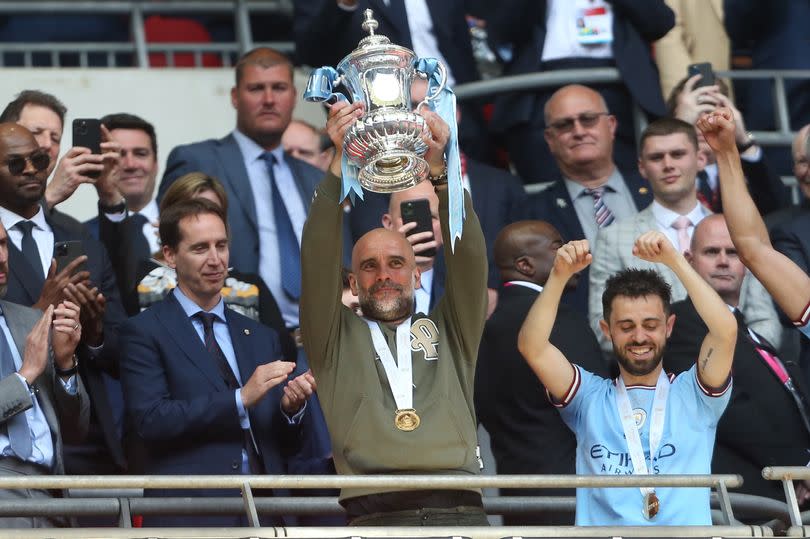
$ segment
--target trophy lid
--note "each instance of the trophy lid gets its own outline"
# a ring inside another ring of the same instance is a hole
[[[367,8],[364,12],[364,21],[361,25],[362,29],[370,34],[359,41],[357,49],[362,49],[368,47],[390,44],[390,38],[380,34],[374,34],[379,25],[378,21],[374,17],[373,10]]]

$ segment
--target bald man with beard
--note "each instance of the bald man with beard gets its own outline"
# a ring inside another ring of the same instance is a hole
[[[575,474],[576,440],[546,396],[546,392],[517,349],[518,333],[528,312],[549,276],[557,249],[564,243],[560,234],[552,225],[543,221],[519,221],[501,229],[494,246],[494,256],[501,278],[498,305],[486,324],[480,346],[475,381],[475,403],[477,418],[490,433],[498,474]],[[586,368],[607,377],[607,369],[600,357],[599,346],[583,314],[562,303],[550,340],[559,348]],[[504,516],[504,525],[574,525],[574,514],[565,512],[549,512],[537,514]],[[574,496],[574,489],[503,489],[500,494],[508,496]],[[578,275],[574,275],[567,286],[576,287]]]
[[[411,473],[473,477],[479,473],[472,392],[478,346],[485,319],[487,268],[485,239],[467,193],[465,197],[466,216],[463,233],[452,251],[449,246],[447,177],[443,154],[450,133],[447,125],[433,111],[422,111],[432,135],[424,139],[429,148],[425,158],[430,166],[430,178],[421,188],[435,191],[445,250],[447,277],[444,295],[430,312],[414,314],[414,291],[420,284],[421,272],[411,244],[399,230],[375,229],[362,236],[353,249],[349,280],[352,292],[358,296],[364,319],[342,304],[340,266],[342,251],[339,235],[344,213],[341,208],[340,181],[343,134],[362,113],[362,103],[339,102],[331,107],[327,131],[338,149],[325,178],[317,187],[302,239],[302,280],[301,323],[304,345],[316,380],[332,443],[336,469],[340,475]],[[344,488],[339,496],[352,525],[375,526],[396,525],[487,525],[479,489],[437,490],[406,490],[390,488]]]

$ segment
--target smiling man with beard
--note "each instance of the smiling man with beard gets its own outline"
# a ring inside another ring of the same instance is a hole
[[[705,282],[661,232],[649,231],[637,238],[632,251],[637,258],[667,266],[685,287],[708,331],[689,371],[677,377],[667,376],[661,367],[666,341],[676,320],[670,311],[670,287],[654,270],[626,269],[609,278],[602,298],[604,315],[599,327],[611,344],[619,362],[620,377],[612,381],[593,374],[572,363],[549,340],[563,289],[571,276],[588,266],[593,260],[587,240],[570,242],[558,250],[551,275],[528,315],[519,336],[518,347],[560,411],[562,418],[577,437],[576,473],[595,475],[658,474],[709,474],[716,427],[729,399],[730,373],[737,331],[736,319],[715,291]],[[711,525],[708,488],[621,488],[583,489],[577,491],[576,525]]]
[[[487,271],[486,246],[469,194],[465,194],[466,216],[463,237],[445,251],[447,274],[444,295],[430,312],[414,312],[414,291],[421,283],[413,248],[404,235],[395,230],[375,229],[362,236],[353,249],[349,282],[353,293],[358,296],[364,319],[342,304],[340,232],[344,213],[341,208],[340,181],[343,134],[362,113],[362,103],[339,102],[331,107],[327,131],[338,149],[327,174],[316,191],[302,240],[303,285],[301,307],[302,334],[329,429],[337,472],[342,475],[403,473],[472,476],[480,473],[476,453],[476,428],[472,393],[478,346],[485,319]],[[405,491],[397,488],[343,488],[340,499],[353,525],[487,525],[479,489]],[[449,127],[433,111],[422,111],[433,137],[425,137],[432,186],[438,198],[439,217],[445,245],[449,245],[447,177],[443,154],[449,135]],[[413,242],[425,241],[430,232],[413,235]]]

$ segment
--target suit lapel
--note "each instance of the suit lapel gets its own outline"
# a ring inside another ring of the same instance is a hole
[[[233,315],[231,310],[226,307],[225,311],[228,327],[240,375],[240,385],[244,385],[253,373],[258,364],[262,363],[258,358],[254,359],[253,351],[256,349],[252,346],[252,336],[250,330],[243,323],[244,321]],[[267,361],[271,361],[276,358],[267,358]]]
[[[566,230],[560,232],[568,237],[563,238],[567,241],[577,240],[585,238],[584,232],[578,218],[571,198],[565,185],[564,180],[560,179],[550,187],[551,191],[550,203],[553,205],[553,211],[557,214],[559,222],[563,223]]]
[[[218,161],[227,165],[224,176],[220,180],[229,184],[232,192],[238,199],[246,214],[251,225],[258,230],[255,204],[248,174],[244,164],[244,158],[234,136],[230,134],[213,147],[218,155]]]
[[[33,304],[37,301],[42,290],[43,281],[37,279],[34,269],[18,248],[10,240],[8,243],[8,261],[10,277],[9,288],[13,288],[17,286],[24,291],[25,299],[24,303]]]
[[[195,366],[217,387],[225,387],[225,382],[205,347],[203,342],[172,292],[170,292],[163,301],[156,305],[156,315],[171,338]]]

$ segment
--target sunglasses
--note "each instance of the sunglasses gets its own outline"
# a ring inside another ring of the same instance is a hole
[[[50,163],[50,158],[48,153],[44,151],[36,151],[27,156],[15,155],[7,159],[6,164],[10,173],[13,175],[18,175],[23,173],[26,167],[26,162],[30,162],[33,167],[36,171],[46,170]]]
[[[554,131],[560,134],[569,132],[573,130],[576,122],[577,122],[584,128],[589,128],[594,127],[602,116],[608,116],[609,112],[586,112],[573,117],[563,118],[550,123],[548,127]]]

